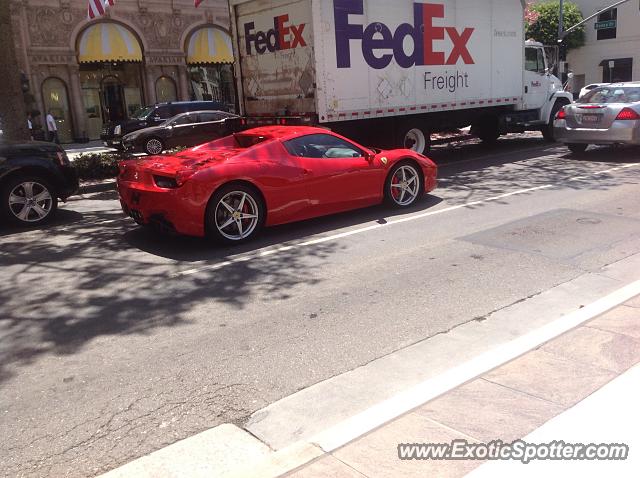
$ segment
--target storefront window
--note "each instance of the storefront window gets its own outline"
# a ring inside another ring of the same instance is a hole
[[[141,73],[141,65],[137,63],[116,62],[86,63],[80,66],[80,78],[89,139],[98,139],[104,123],[121,120],[129,117],[142,106]]]
[[[66,86],[63,81],[57,78],[48,78],[43,83],[42,89],[45,108],[45,115],[50,111],[56,121],[60,142],[69,143],[73,141],[72,133],[71,116],[69,107],[69,103]]]
[[[211,64],[213,65],[189,66],[189,73],[191,96],[191,100],[218,101],[224,103],[232,112],[235,108],[235,91],[231,64]]]
[[[177,100],[177,91],[175,83],[171,78],[162,76],[158,79],[156,83],[156,98],[158,103],[165,102],[172,102]]]

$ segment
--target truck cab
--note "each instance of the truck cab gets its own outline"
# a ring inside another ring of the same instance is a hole
[[[523,102],[522,109],[527,110],[538,110],[540,113],[538,119],[544,122],[548,121],[548,116],[555,103],[548,100],[552,98],[565,98],[571,103],[571,96],[563,91],[562,83],[558,78],[551,73],[553,67],[549,63],[543,44],[531,40],[525,41],[525,61],[523,77]]]

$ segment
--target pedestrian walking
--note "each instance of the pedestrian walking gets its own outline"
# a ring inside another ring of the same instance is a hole
[[[30,113],[27,116],[27,121],[30,139],[31,140],[33,140],[33,132],[32,117]]]
[[[47,114],[46,119],[47,128],[49,132],[49,141],[54,142],[60,144],[57,127],[56,121],[50,110]]]

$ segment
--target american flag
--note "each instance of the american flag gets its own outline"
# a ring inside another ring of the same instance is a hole
[[[88,0],[88,18],[91,19],[104,15],[105,11],[109,6],[113,6],[115,4],[115,0]]]

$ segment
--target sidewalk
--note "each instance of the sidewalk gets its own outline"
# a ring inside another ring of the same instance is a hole
[[[607,473],[617,477],[636,476],[640,466],[640,415],[637,404],[640,400],[640,366],[634,366],[640,362],[640,296],[629,301],[505,365],[501,366],[390,422],[368,434],[284,476],[297,478],[334,477],[346,478],[419,477],[460,477],[470,473],[474,477],[519,476],[602,476]],[[400,460],[397,451],[398,443],[449,443],[456,438],[475,442],[488,442],[499,439],[507,443],[521,438],[533,444],[561,440],[572,443],[627,443],[630,447],[629,459],[625,461],[541,461],[523,465],[518,462],[507,462]]]
[[[97,140],[86,143],[70,144],[64,144],[63,147],[70,159],[73,160],[77,156],[81,154],[93,153],[112,152],[116,152],[116,150],[112,148],[105,147],[100,140]]]

